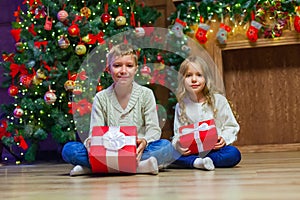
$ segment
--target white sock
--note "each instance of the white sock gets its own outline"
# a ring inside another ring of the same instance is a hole
[[[79,165],[77,165],[71,170],[70,175],[71,176],[76,176],[80,175],[91,174],[92,172],[90,168]]]
[[[195,159],[195,160],[193,164],[194,167],[198,169],[203,169],[208,170],[210,171],[215,169],[215,167],[212,160],[208,157],[204,157],[206,158],[201,159],[203,158],[199,158]]]
[[[148,173],[156,175],[158,174],[158,165],[157,161],[155,157],[151,157],[147,159],[139,162],[138,165],[137,169],[137,173]]]

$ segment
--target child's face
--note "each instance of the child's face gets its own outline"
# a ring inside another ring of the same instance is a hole
[[[196,68],[192,65],[196,65],[193,63],[191,63],[188,68],[186,75],[185,73],[184,81],[185,87],[188,92],[192,95],[197,94],[195,95],[203,94],[203,90],[205,86],[205,81],[206,83],[202,70],[198,68]]]
[[[137,71],[137,67],[135,63],[135,61],[133,55],[124,55],[126,56],[121,56],[117,58],[114,60],[109,68],[109,71],[111,75],[114,82],[120,84],[128,85],[128,86],[133,82],[134,78],[135,75]]]

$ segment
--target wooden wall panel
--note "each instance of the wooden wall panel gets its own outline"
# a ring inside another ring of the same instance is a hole
[[[159,17],[154,25],[154,26],[159,27],[167,28],[170,24],[171,22],[167,20],[168,16],[170,16],[172,12],[175,12],[176,10],[176,8],[172,1],[173,0],[144,0],[145,4],[150,7],[152,7],[158,10],[161,14],[161,16]]]
[[[300,143],[300,108],[299,104],[300,98],[300,58],[299,60],[300,44],[296,45],[291,45],[275,46],[256,48],[228,50],[222,51],[224,79],[227,97],[232,101],[238,114],[241,127],[237,143],[239,145],[281,144],[296,143]]]

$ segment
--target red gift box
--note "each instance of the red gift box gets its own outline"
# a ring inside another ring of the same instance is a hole
[[[92,131],[91,144],[89,154],[89,159],[92,171],[92,172],[97,173],[136,173],[137,164],[136,155],[137,130],[135,126],[123,126],[119,127],[99,126],[95,126]]]
[[[203,152],[212,150],[218,139],[217,131],[215,125],[214,119],[210,119],[212,120],[209,120],[198,122],[194,124],[190,124],[185,126],[180,127],[179,130],[180,137],[179,138],[180,145],[184,148],[189,148],[192,154],[195,154]]]

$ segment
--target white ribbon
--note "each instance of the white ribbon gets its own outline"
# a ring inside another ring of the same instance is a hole
[[[182,129],[181,134],[184,135],[189,134],[193,132],[194,134],[194,138],[197,145],[198,151],[199,153],[204,151],[203,145],[201,140],[200,137],[200,133],[198,132],[203,131],[207,131],[215,127],[215,125],[209,125],[206,123],[202,123],[199,127],[198,123],[195,123],[194,126],[194,128],[186,128]]]
[[[108,169],[108,171],[112,173],[117,172],[119,172],[118,154],[118,150],[122,149],[124,146],[129,145],[136,145],[136,136],[125,136],[125,134],[121,132],[120,131],[120,127],[109,127],[109,130],[102,136],[93,136],[91,139],[91,145],[93,146],[98,145],[103,146],[106,150],[106,165]]]

